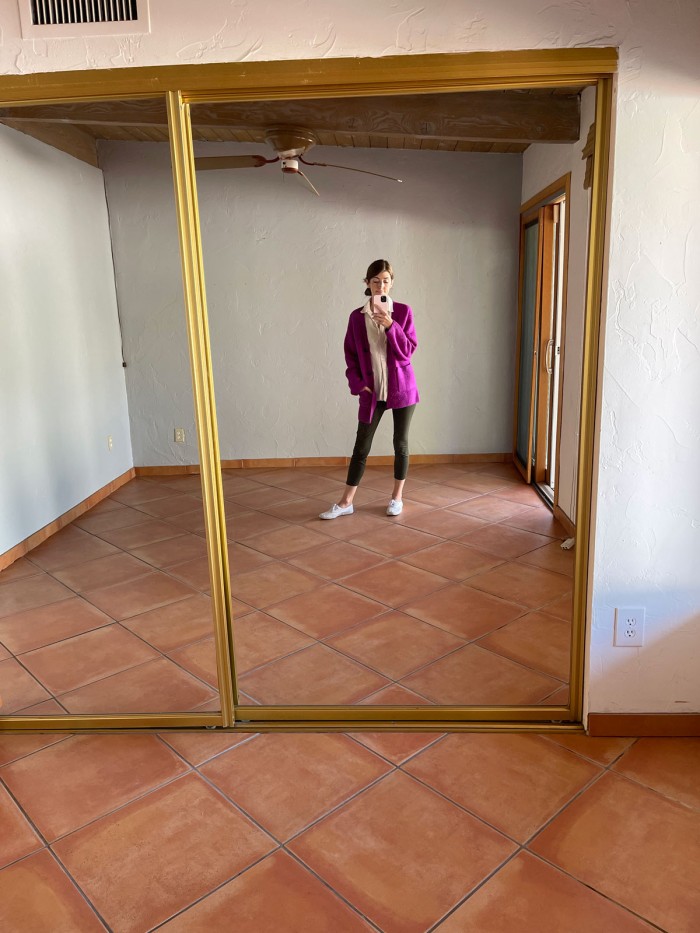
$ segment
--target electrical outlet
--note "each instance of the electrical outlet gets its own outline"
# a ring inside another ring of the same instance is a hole
[[[176,443],[185,443],[185,428],[175,428],[174,433],[174,439]]]
[[[614,646],[623,647],[641,647],[644,642],[644,631],[645,611],[644,607],[619,607],[615,611]]]
[[[108,435],[107,438],[107,449],[111,451],[113,448],[113,439],[112,435]]]

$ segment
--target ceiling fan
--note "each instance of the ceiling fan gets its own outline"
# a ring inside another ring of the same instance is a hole
[[[306,166],[329,167],[368,174],[401,183],[401,179],[379,173],[331,163],[313,162],[304,159],[304,154],[319,142],[313,131],[301,128],[277,126],[265,130],[265,140],[272,147],[276,154],[274,158],[267,158],[263,155],[257,154],[234,156],[208,157],[198,157],[194,159],[196,169],[201,171],[246,168],[259,168],[267,164],[279,163],[283,173],[299,176],[313,194],[320,196],[319,192],[300,167],[300,163]]]

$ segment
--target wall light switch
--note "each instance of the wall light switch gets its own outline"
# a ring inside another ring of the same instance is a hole
[[[175,428],[174,433],[174,439],[176,443],[185,443],[185,428]]]
[[[112,435],[108,435],[107,438],[107,449],[111,451],[113,448],[113,439]]]
[[[644,643],[644,633],[645,611],[644,607],[620,607],[615,610],[614,646],[623,647],[641,647]]]

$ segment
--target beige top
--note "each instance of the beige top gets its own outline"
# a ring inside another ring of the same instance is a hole
[[[386,340],[386,328],[374,322],[371,312],[371,298],[370,296],[362,310],[365,315],[365,320],[371,356],[375,392],[377,401],[386,401],[387,397],[388,384]],[[392,310],[392,300],[387,296],[387,312],[391,318]]]

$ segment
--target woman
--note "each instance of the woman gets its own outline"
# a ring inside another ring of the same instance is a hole
[[[365,277],[367,301],[364,307],[354,310],[350,315],[344,346],[347,367],[346,372],[351,394],[359,396],[359,421],[356,441],[349,467],[344,496],[318,517],[329,520],[353,513],[353,499],[363,474],[374,435],[385,410],[392,409],[394,425],[394,486],[391,500],[386,511],[389,516],[399,516],[403,507],[402,493],[408,469],[408,430],[419,396],[410,359],[417,345],[411,306],[392,301],[389,295],[394,279],[394,273],[388,261],[380,259],[370,264]]]

